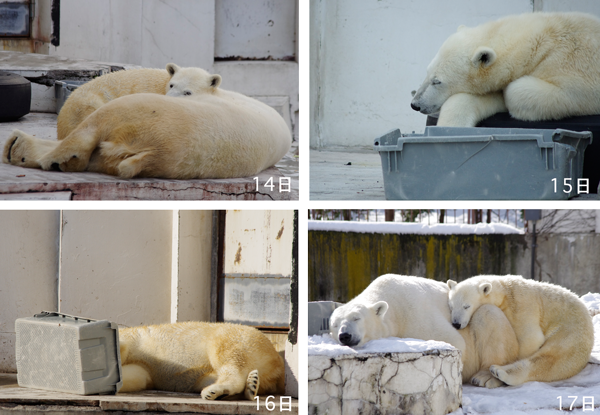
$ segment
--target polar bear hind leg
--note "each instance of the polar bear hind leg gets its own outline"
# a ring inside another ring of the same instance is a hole
[[[9,164],[22,167],[35,168],[41,168],[39,161],[42,156],[56,148],[59,143],[57,141],[41,139],[25,133],[19,130],[14,130],[6,142],[3,152],[3,162]]]
[[[123,384],[119,392],[133,392],[150,389],[153,389],[153,383],[150,374],[146,368],[138,364],[127,364],[122,367],[122,378]]]
[[[58,143],[55,149],[46,154],[40,158],[40,164],[43,170],[57,170],[59,167],[61,171],[68,172],[72,172],[85,171],[92,153],[99,143],[99,135],[96,128],[90,126],[82,127],[85,123],[77,128],[67,137]]]
[[[225,396],[240,394],[246,389],[247,377],[243,375],[235,365],[223,365],[218,371],[218,375],[216,382],[203,388],[201,392],[202,399],[215,400]]]

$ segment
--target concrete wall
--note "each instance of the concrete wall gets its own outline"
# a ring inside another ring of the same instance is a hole
[[[56,310],[58,306],[57,293],[59,262],[58,258],[59,246],[60,213],[56,211],[1,211],[0,216],[0,262],[1,266],[0,271],[0,373],[16,371],[15,356],[15,340],[14,323],[17,318],[36,314],[43,310]]]
[[[531,272],[531,235],[412,235],[368,234],[314,231],[309,231],[309,288],[309,301],[331,300],[345,303],[357,295],[377,276],[387,273],[421,276],[441,281],[452,279],[459,281],[480,274],[515,274],[530,278]],[[600,292],[600,233],[571,233],[567,234],[541,234],[537,238],[535,279],[559,284],[581,295],[591,292]]]
[[[485,0],[477,1],[463,0],[453,1],[435,0],[416,2],[389,0],[311,0],[310,48],[311,52],[310,75],[311,82],[310,111],[310,144],[312,148],[343,146],[360,146],[371,147],[375,137],[393,128],[399,128],[404,132],[423,132],[427,117],[410,109],[411,91],[417,89],[425,77],[426,68],[445,39],[461,25],[473,26],[507,15],[538,11],[580,10],[600,15],[600,2],[593,0]]]

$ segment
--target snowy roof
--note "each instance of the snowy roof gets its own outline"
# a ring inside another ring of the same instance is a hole
[[[483,223],[473,225],[469,224],[437,224],[429,225],[421,223],[389,222],[370,222],[348,221],[320,221],[308,220],[308,231],[325,231],[344,232],[367,233],[408,234],[448,235],[455,234],[523,234],[523,231],[509,225],[500,223],[483,224]]]

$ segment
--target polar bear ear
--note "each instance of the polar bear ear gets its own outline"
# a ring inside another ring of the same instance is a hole
[[[488,47],[485,46],[477,48],[475,52],[472,58],[471,58],[473,65],[478,66],[487,67],[494,63],[496,59],[496,54],[494,50]]]
[[[447,281],[447,285],[450,289],[454,289],[455,286],[456,288],[457,282],[453,280],[449,280]]]
[[[479,289],[480,293],[487,296],[492,290],[492,284],[487,282],[479,285]]]
[[[385,301],[380,301],[371,306],[371,308],[375,314],[381,318],[384,316],[387,311],[389,307],[387,302]]]
[[[173,63],[170,63],[166,65],[166,69],[167,71],[171,77],[180,70],[180,67],[177,65]]]
[[[460,25],[457,29],[457,32],[459,32],[466,28],[468,26],[464,25]]]
[[[216,74],[214,75],[212,75],[210,79],[210,87],[215,89],[220,86],[222,79],[222,78],[220,75]]]

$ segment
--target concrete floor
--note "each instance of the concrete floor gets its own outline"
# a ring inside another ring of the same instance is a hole
[[[360,150],[334,150],[328,151],[310,150],[310,200],[386,200],[383,187],[382,168],[379,154],[372,150],[362,149]]]

